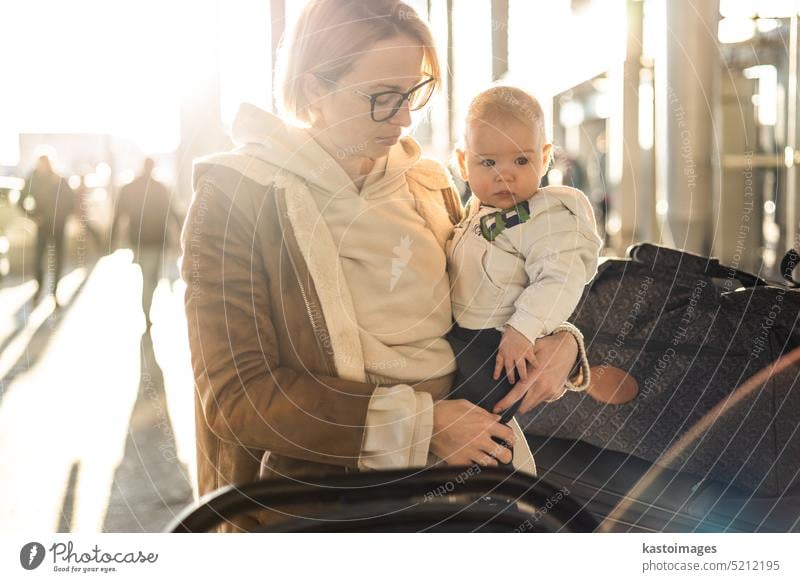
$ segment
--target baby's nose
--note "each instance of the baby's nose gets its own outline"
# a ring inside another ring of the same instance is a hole
[[[499,167],[497,171],[496,178],[500,181],[512,181],[514,178],[514,173],[512,169],[503,167]]]

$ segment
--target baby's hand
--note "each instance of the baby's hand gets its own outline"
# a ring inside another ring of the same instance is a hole
[[[527,379],[527,363],[535,366],[539,365],[535,357],[533,343],[523,334],[511,326],[507,325],[500,341],[493,378],[498,381],[504,368],[510,383],[515,384],[515,369],[517,370],[521,379]]]

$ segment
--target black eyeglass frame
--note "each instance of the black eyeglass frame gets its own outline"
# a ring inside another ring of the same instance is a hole
[[[405,100],[411,103],[411,96],[417,91],[423,87],[435,81],[435,77],[429,75],[428,78],[405,92],[393,91],[385,91],[369,94],[353,88],[354,93],[370,100],[370,114],[371,118],[374,122],[379,123],[389,120],[397,114],[401,108]],[[375,110],[377,99],[387,95],[396,95],[399,99],[396,105],[387,116],[378,119],[375,114]],[[424,101],[411,108],[412,111],[417,111],[426,106],[432,96],[434,91],[432,90]],[[315,73],[315,76],[327,82],[335,84],[338,82],[326,78],[321,75]]]

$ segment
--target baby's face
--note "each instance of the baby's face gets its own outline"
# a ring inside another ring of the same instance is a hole
[[[466,150],[457,152],[462,178],[468,181],[473,194],[485,204],[506,210],[532,197],[539,188],[540,181],[546,170],[552,144],[547,144],[544,135],[538,135],[532,129],[517,121],[511,119],[494,121],[474,120],[467,129]]]

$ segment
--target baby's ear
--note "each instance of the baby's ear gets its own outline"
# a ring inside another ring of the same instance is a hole
[[[456,148],[455,153],[457,161],[461,179],[465,182],[469,180],[468,170],[466,162],[466,154],[463,148]]]
[[[542,161],[543,167],[545,171],[549,169],[553,162],[553,143],[548,143],[543,146],[542,153]]]

